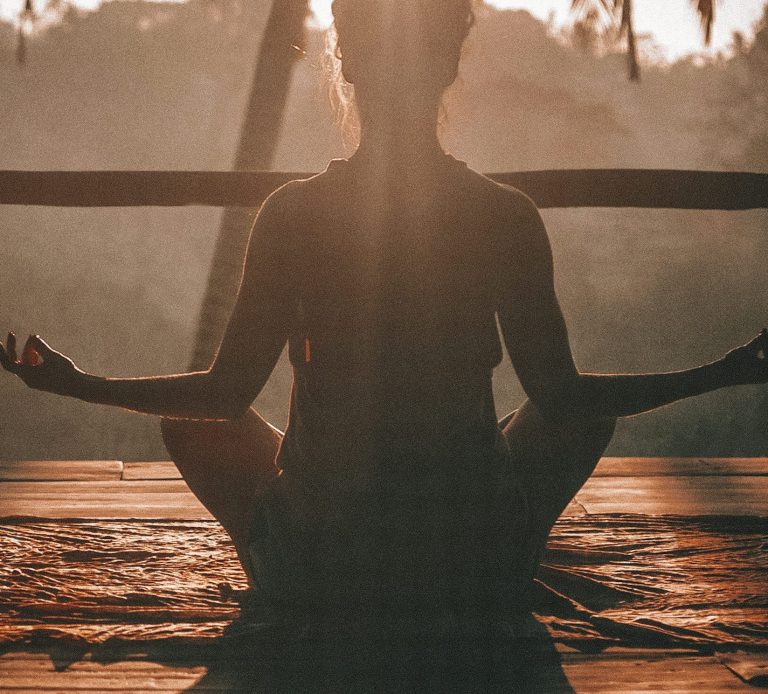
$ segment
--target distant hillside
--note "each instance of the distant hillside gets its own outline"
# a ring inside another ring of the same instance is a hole
[[[0,24],[0,169],[228,169],[231,163],[260,35],[266,16],[266,3],[196,0],[180,5],[115,1],[90,14],[70,13],[63,24],[30,41],[28,66],[20,70],[13,61],[14,37]],[[484,10],[465,55],[461,79],[448,99],[443,141],[453,153],[481,171],[575,167],[768,168],[768,149],[755,146],[766,138],[756,67],[762,44],[734,60],[698,67],[690,63],[646,70],[641,85],[627,83],[621,56],[596,57],[579,52],[548,35],[545,25],[523,12]],[[712,359],[765,324],[764,266],[768,253],[768,214],[564,210],[546,213],[559,273],[559,288],[580,366],[586,370],[668,370]],[[164,374],[185,369],[218,224],[218,210],[67,210],[0,207],[4,241],[0,272],[0,328],[41,334],[85,369],[106,375]],[[165,458],[156,419],[36,393],[7,377],[0,379],[0,393],[8,407],[0,436],[0,459],[50,457]],[[611,449],[616,453],[714,455],[768,453],[766,389],[715,394],[624,422]],[[307,58],[298,66],[275,168],[316,171],[343,151],[329,111],[320,66],[321,35],[308,37]],[[272,421],[283,424],[291,374],[282,363],[257,404]],[[519,403],[523,394],[507,365],[495,377],[499,414]],[[740,97],[732,98],[737,73]]]

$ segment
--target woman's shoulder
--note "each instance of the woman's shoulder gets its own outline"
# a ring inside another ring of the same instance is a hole
[[[308,198],[317,194],[337,182],[338,175],[345,170],[344,164],[349,162],[344,159],[337,158],[330,161],[324,170],[303,178],[299,178],[286,182],[274,191],[264,202],[272,204],[282,204],[296,207],[296,203],[307,202]]]
[[[467,166],[466,171],[471,182],[482,193],[486,202],[512,213],[528,213],[538,209],[534,201],[523,191],[511,185],[492,178],[492,174],[481,173]]]
[[[530,261],[533,256],[548,256],[549,239],[537,205],[524,191],[467,167],[468,185],[472,189],[468,198],[477,218],[483,220],[482,227],[498,252],[507,257],[513,257]]]
[[[463,198],[473,200],[479,205],[488,206],[499,214],[509,218],[528,218],[538,216],[538,208],[532,199],[520,189],[499,181],[470,167],[467,162],[446,153],[445,159],[446,169],[458,189],[456,193]],[[282,185],[269,196],[264,204],[270,206],[296,210],[311,208],[313,202],[325,204],[334,191],[344,191],[345,195],[349,195],[349,187],[356,179],[356,170],[354,161],[344,158],[334,158],[329,161],[324,170],[305,178],[290,181]]]

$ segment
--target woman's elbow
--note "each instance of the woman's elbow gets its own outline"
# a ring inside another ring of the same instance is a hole
[[[573,378],[558,382],[550,387],[535,390],[529,394],[530,399],[545,420],[554,424],[560,424],[587,417],[591,414],[582,394],[578,375]]]
[[[230,383],[212,379],[208,383],[201,403],[205,417],[209,419],[226,421],[239,419],[247,412],[254,398],[244,394]]]
[[[605,399],[589,378],[580,374],[559,384],[557,388],[538,394],[531,399],[540,411],[544,419],[551,423],[560,425],[575,422],[609,421],[615,423],[616,419],[623,415],[606,404]]]
[[[213,418],[226,421],[239,419],[245,415],[250,408],[253,398],[247,398],[239,397],[230,390],[216,398],[215,402],[211,403],[209,407]]]

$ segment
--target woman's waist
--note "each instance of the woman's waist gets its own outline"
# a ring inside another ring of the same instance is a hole
[[[408,427],[397,428],[390,422],[376,422],[336,424],[326,422],[326,426],[303,427],[295,419],[289,424],[280,454],[279,466],[289,472],[316,478],[324,484],[380,487],[390,483],[398,487],[441,481],[449,485],[478,476],[497,476],[506,474],[508,467],[508,450],[494,416],[481,413],[472,420],[457,422],[442,422],[438,428],[434,423],[410,422]]]
[[[355,364],[337,368],[310,364],[294,368],[295,391],[300,405],[311,401],[324,408],[360,412],[362,407],[378,410],[383,413],[403,411],[412,416],[424,408],[428,411],[451,407],[459,413],[464,409],[469,415],[478,402],[481,406],[492,392],[493,366],[470,363],[459,368],[457,363],[424,364],[409,362],[394,362],[383,364]]]
[[[462,325],[443,330],[421,326],[416,330],[362,329],[351,327],[345,331],[337,327],[293,330],[289,340],[289,359],[296,369],[316,369],[363,375],[378,372],[391,372],[395,375],[402,372],[436,371],[462,373],[467,371],[492,369],[500,363],[502,356],[501,346],[495,322],[489,321],[470,328]]]
[[[304,392],[298,384],[294,390],[294,404],[291,411],[291,428],[307,445],[322,451],[332,448],[339,450],[359,450],[366,455],[380,454],[389,457],[399,450],[426,454],[440,447],[480,434],[489,442],[496,428],[496,417],[491,395],[482,389],[457,393],[425,393],[393,392],[389,388],[386,393],[368,392],[360,395],[341,386],[333,392],[326,391],[318,396],[310,391]]]

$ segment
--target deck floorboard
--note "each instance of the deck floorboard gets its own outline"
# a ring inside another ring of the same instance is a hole
[[[191,493],[170,461],[122,463],[118,461],[20,461],[15,469],[11,462],[0,465],[0,517],[17,516],[34,516],[48,518],[116,518],[195,520],[210,519],[210,515]],[[626,458],[604,458],[595,473],[567,510],[566,515],[618,513],[695,516],[720,515],[768,517],[768,459]]]
[[[649,477],[672,476],[768,476],[768,458],[708,458],[686,457],[604,457],[597,466],[593,477]],[[171,461],[134,461],[123,463],[123,480],[180,479],[180,474]]]
[[[0,680],[3,692],[73,692],[86,691],[133,692],[141,691],[166,692],[202,691],[211,692],[232,692],[236,691],[269,692],[271,683],[265,678],[260,682],[253,663],[245,659],[213,660],[207,665],[169,658],[167,662],[127,659],[109,663],[93,662],[89,657],[62,666],[43,653],[16,652],[0,656]],[[527,682],[532,691],[556,694],[571,692],[578,694],[623,694],[629,692],[650,692],[679,693],[756,692],[755,688],[742,680],[716,656],[689,655],[685,656],[661,650],[637,654],[563,654],[560,659],[544,659],[537,663],[532,681]],[[347,684],[355,684],[340,673],[325,673],[326,677],[336,675],[345,679]]]
[[[170,461],[129,462],[113,461],[0,461],[0,517],[28,516],[55,519],[134,519],[207,520],[211,518],[180,477]],[[566,515],[625,514],[700,516],[723,515],[768,517],[768,458],[613,458],[603,458],[596,472],[567,511]],[[0,692],[100,692],[271,691],[269,682],[253,678],[253,663],[235,659],[223,663],[186,660],[169,652],[166,658],[117,655],[105,662],[85,653],[72,658],[57,658],[54,653],[12,649],[0,654]],[[560,662],[541,661],[533,691],[608,694],[631,692],[754,692],[768,684],[768,653],[708,655],[693,652],[629,649],[624,651],[587,654],[560,648]]]

